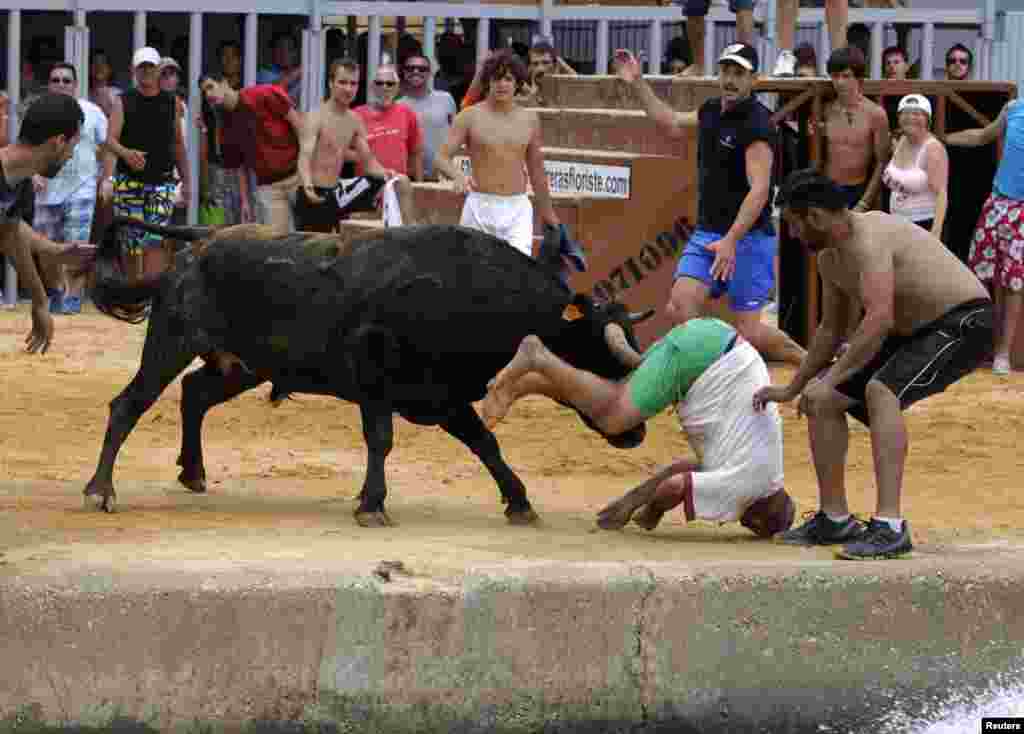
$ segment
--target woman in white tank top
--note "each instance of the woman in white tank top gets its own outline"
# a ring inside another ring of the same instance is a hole
[[[908,219],[928,230],[937,238],[941,237],[947,207],[948,157],[944,145],[929,131],[932,113],[930,102],[923,95],[911,94],[902,98],[898,106],[899,122],[902,134],[883,173],[883,181],[891,191],[891,213]]]

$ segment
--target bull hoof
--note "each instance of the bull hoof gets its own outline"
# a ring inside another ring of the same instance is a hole
[[[508,509],[505,512],[507,520],[511,525],[523,526],[535,524],[540,520],[539,516],[531,507],[525,510],[519,511]]]
[[[97,509],[104,512],[111,513],[116,512],[116,501],[114,495],[105,496],[101,495],[87,495],[83,496],[83,506],[85,510]]]
[[[190,478],[185,476],[183,471],[178,478],[179,483],[180,483],[194,493],[206,493],[207,487],[205,477]]]
[[[389,527],[394,525],[385,511],[358,511],[353,514],[356,521],[359,526],[368,528]]]
[[[90,482],[83,492],[83,505],[86,510],[91,509],[91,505],[100,510],[111,513],[115,511],[116,507],[115,493],[112,486],[106,485],[106,486]]]

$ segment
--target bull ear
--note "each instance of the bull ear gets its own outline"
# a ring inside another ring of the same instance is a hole
[[[647,320],[655,314],[655,309],[652,308],[642,312],[632,312],[627,315],[631,324],[637,324]]]

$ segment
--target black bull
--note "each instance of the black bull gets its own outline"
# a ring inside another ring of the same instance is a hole
[[[130,383],[110,404],[110,418],[96,472],[83,492],[105,510],[114,509],[113,468],[119,449],[144,412],[197,355],[207,363],[186,375],[182,383],[182,437],[179,481],[197,493],[207,489],[200,433],[207,410],[269,380],[273,383],[272,397],[294,392],[330,395],[359,404],[368,454],[367,471],[355,515],[360,525],[387,525],[385,461],[393,445],[393,413],[420,425],[438,425],[467,446],[484,464],[499,487],[509,522],[522,523],[536,519],[522,482],[503,459],[497,442],[470,404],[485,397],[487,382],[511,359],[523,337],[533,332],[566,361],[610,379],[623,379],[638,359],[630,314],[619,304],[596,303],[587,296],[571,294],[558,280],[558,253],[534,261],[495,237],[455,226],[426,226],[389,229],[348,242],[337,235],[297,234],[275,238],[259,225],[242,225],[221,230],[143,226],[146,230],[197,243],[180,248],[170,271],[130,282],[123,276],[117,229],[131,220],[115,222],[95,256],[93,300],[100,310],[121,320],[137,322],[150,315],[139,369]],[[643,424],[627,433],[604,437],[613,445],[626,448],[640,444],[644,436]]]

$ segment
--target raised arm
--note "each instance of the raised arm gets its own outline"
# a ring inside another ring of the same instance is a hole
[[[947,134],[944,141],[948,145],[971,147],[977,147],[989,144],[998,139],[1000,135],[1005,135],[1008,110],[1013,101],[1006,103],[996,120],[983,128],[978,128]]]
[[[616,67],[616,75],[631,85],[636,92],[648,116],[652,118],[657,125],[673,137],[681,137],[688,128],[697,127],[699,120],[697,111],[681,112],[674,110],[657,96],[651,87],[642,77],[639,62],[629,50],[620,50],[615,51]]]

